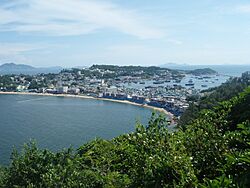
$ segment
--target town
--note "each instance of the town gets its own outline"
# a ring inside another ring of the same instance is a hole
[[[101,65],[94,65],[88,68],[81,68],[65,69],[57,74],[47,73],[49,74],[25,75],[0,75],[0,90],[3,92],[29,92],[38,93],[63,94],[80,95],[117,100],[124,100],[143,105],[147,105],[155,107],[162,108],[171,113],[176,117],[179,117],[189,105],[188,97],[197,96],[201,96],[201,89],[197,89],[195,86],[195,80],[204,82],[199,86],[206,88],[208,82],[213,83],[219,80],[219,78],[215,71],[208,69],[202,69],[190,71],[171,70],[171,69],[157,67],[125,66]],[[191,78],[187,81],[183,81],[186,77]]]

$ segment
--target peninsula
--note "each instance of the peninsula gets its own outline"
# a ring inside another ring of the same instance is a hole
[[[135,66],[94,65],[87,68],[79,68],[65,69],[57,73],[43,73],[34,75],[22,74],[9,74],[0,76],[0,90],[2,93],[23,94],[58,96],[65,96],[96,99],[125,103],[151,108],[166,114],[173,119],[173,116],[177,118],[188,108],[189,104],[187,99],[191,96],[200,94],[201,87],[206,88],[208,80],[212,83],[219,82],[219,77],[216,77],[215,71],[211,71],[211,69],[197,70],[193,72],[188,71],[186,72],[153,66],[149,67]],[[197,77],[196,72],[202,72],[204,76],[198,75]],[[198,80],[200,85],[196,84]],[[186,82],[186,78],[190,78]],[[21,67],[25,67],[23,64]],[[206,72],[209,74],[206,76]]]

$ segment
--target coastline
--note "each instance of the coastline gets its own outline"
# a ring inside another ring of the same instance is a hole
[[[15,95],[25,95],[42,96],[46,96],[63,97],[69,97],[74,98],[89,99],[98,100],[114,102],[119,103],[128,104],[145,108],[148,108],[162,113],[166,115],[171,122],[171,124],[173,123],[174,115],[171,113],[162,108],[155,107],[153,106],[140,104],[132,102],[125,100],[118,100],[105,98],[91,97],[93,96],[80,95],[62,94],[55,94],[43,93],[39,93],[29,92],[31,93],[25,92],[4,92],[0,91],[0,94]]]

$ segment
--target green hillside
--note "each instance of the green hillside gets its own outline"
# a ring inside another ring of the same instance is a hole
[[[191,97],[189,102],[190,102],[189,108],[182,115],[178,123],[180,127],[181,126],[184,127],[198,117],[200,112],[205,109],[211,109],[219,103],[223,101],[231,99],[233,97],[237,96],[239,92],[243,92],[246,88],[250,86],[250,72],[245,72],[247,73],[243,73],[241,77],[238,77],[232,78],[228,81],[220,86],[203,91],[203,97],[199,98]]]

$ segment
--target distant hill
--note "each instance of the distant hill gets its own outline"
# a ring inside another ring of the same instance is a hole
[[[7,63],[4,64],[0,66],[0,70],[6,71],[19,70],[34,70],[35,68],[31,66],[23,64]]]
[[[48,73],[57,73],[61,71],[63,69],[60,67],[50,67],[38,68],[31,66],[23,64],[7,63],[0,65],[0,74],[31,74]]]
[[[173,69],[180,70],[190,70],[199,69],[210,68],[214,70],[220,74],[232,76],[240,77],[242,73],[243,73],[246,71],[250,71],[250,64],[244,64],[246,65],[240,64],[231,64],[225,65],[227,64],[220,65],[216,65],[202,64],[198,65],[182,64],[170,63],[166,63],[168,64],[158,65],[161,67]]]
[[[196,65],[182,64],[170,63],[166,63],[168,64],[159,65],[161,66],[159,67],[172,69],[184,71],[189,74],[193,74],[199,76],[199,75],[208,74],[215,74],[218,72],[216,71],[211,67],[209,66],[211,65]]]
[[[190,74],[192,74],[197,76],[204,75],[209,75],[218,73],[214,70],[210,68],[204,68],[202,69],[198,69],[187,71],[186,72]]]

